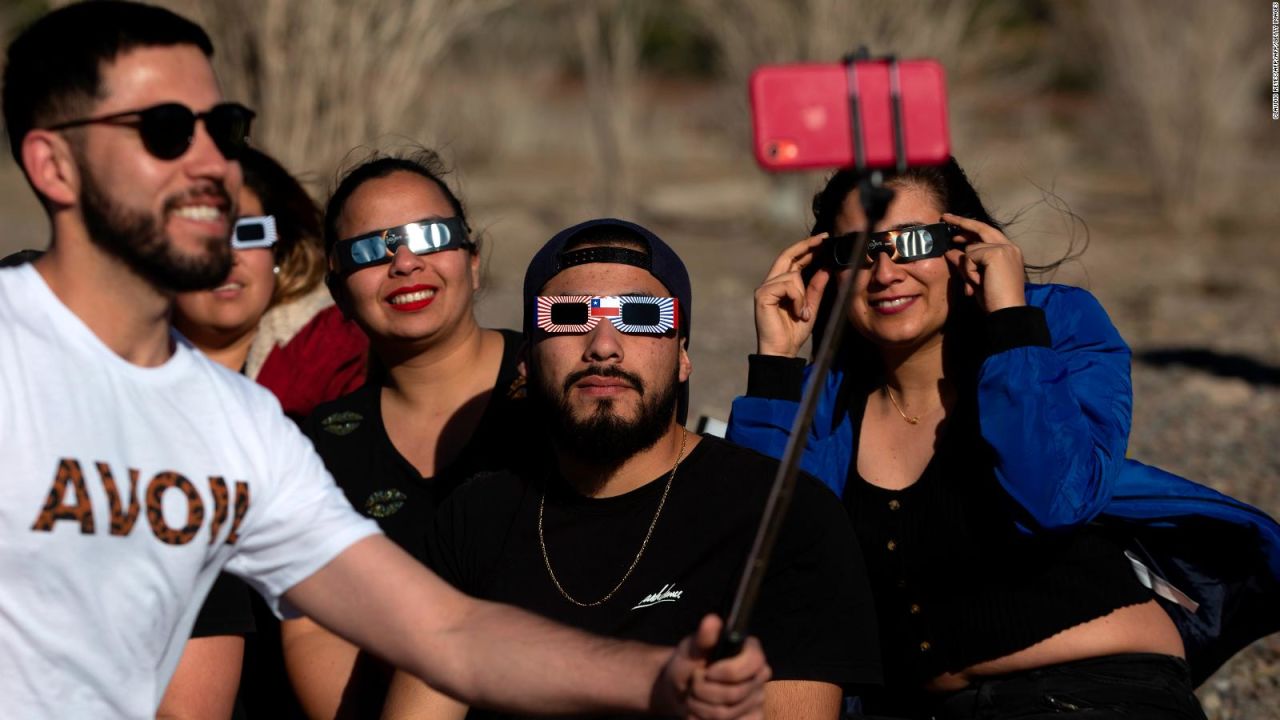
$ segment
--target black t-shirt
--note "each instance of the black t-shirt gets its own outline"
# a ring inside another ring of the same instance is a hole
[[[546,474],[504,472],[481,475],[462,486],[442,505],[428,553],[433,568],[458,588],[475,596],[516,605],[553,619],[598,634],[672,645],[694,630],[705,613],[728,613],[776,471],[778,461],[711,437],[704,437],[679,466],[648,544],[633,573],[610,600],[597,607],[580,607],[561,596],[544,565],[549,562],[564,590],[580,602],[598,601],[618,583],[641,547],[667,485],[668,473],[625,495],[599,499],[585,498]],[[847,687],[880,682],[880,670],[873,604],[856,538],[837,497],[811,477],[801,476],[752,619],[751,633],[760,638],[775,678],[823,681]],[[544,562],[537,524],[545,487],[543,518],[547,557]]]
[[[477,472],[501,469],[520,456],[517,442],[528,434],[520,421],[524,404],[523,380],[518,372],[516,358],[521,338],[515,331],[503,330],[504,350],[495,385],[483,415],[470,440],[454,460],[431,477],[422,477],[392,444],[382,420],[380,384],[372,381],[353,393],[318,407],[304,425],[304,433],[311,439],[327,467],[356,510],[376,520],[387,536],[416,557],[424,559],[424,542],[439,504],[458,484]]]

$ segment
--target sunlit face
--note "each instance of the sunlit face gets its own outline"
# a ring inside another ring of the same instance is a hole
[[[950,309],[951,270],[945,258],[931,258],[898,265],[880,252],[871,266],[858,268],[849,309],[849,319],[856,330],[878,346],[914,348],[939,339]],[[931,194],[915,185],[894,185],[895,194],[884,219],[872,230],[878,231],[938,222],[943,210]],[[846,198],[834,228],[836,235],[857,231],[865,227],[866,221],[856,191]]]
[[[230,262],[229,237],[235,210],[233,200],[241,186],[240,164],[225,159],[206,132],[203,123],[198,123],[194,142],[184,155],[172,160],[161,160],[147,152],[135,128],[111,124],[95,124],[63,131],[80,134],[73,146],[80,169],[80,211],[89,237],[158,288],[177,291],[211,287],[225,278]],[[87,115],[97,117],[176,101],[199,113],[223,100],[210,63],[198,48],[188,45],[134,48],[102,66],[103,97]]]
[[[558,441],[580,456],[602,462],[621,459],[653,445],[674,421],[679,384],[688,380],[692,366],[678,336],[621,334],[610,322],[599,322],[592,331],[580,334],[559,334],[542,337],[533,344],[526,372],[530,379],[530,393],[552,417],[547,418]],[[549,280],[540,295],[641,295],[669,298],[670,292],[646,270],[630,265],[611,263],[589,263],[568,268]]]
[[[211,290],[180,293],[176,296],[175,323],[181,331],[199,345],[200,339],[208,334],[239,337],[255,330],[262,316],[268,308],[275,288],[274,257],[272,248],[232,250],[233,262],[231,270],[219,286]],[[256,216],[265,214],[259,198],[244,186],[239,193],[239,208],[241,216]]]
[[[341,281],[344,303],[353,317],[374,341],[435,343],[446,339],[466,322],[473,322],[473,298],[479,284],[479,256],[466,249],[453,249],[418,256],[402,245],[397,250],[391,262],[358,270]],[[364,182],[350,195],[341,212],[336,227],[340,240],[420,220],[455,217],[455,211],[436,183],[413,172],[398,171],[389,175]]]

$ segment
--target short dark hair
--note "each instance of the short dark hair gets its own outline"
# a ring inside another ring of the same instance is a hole
[[[196,24],[166,9],[122,0],[87,0],[49,12],[29,26],[9,44],[3,79],[3,113],[12,156],[21,164],[21,145],[26,134],[34,128],[68,120],[88,111],[94,100],[102,96],[101,66],[137,47],[193,45],[211,58],[214,50],[209,36]]]
[[[440,190],[463,225],[473,244],[470,251],[474,254],[479,252],[480,239],[475,236],[467,220],[463,204],[444,180],[449,171],[437,152],[419,147],[401,154],[389,155],[375,152],[344,173],[326,203],[324,215],[324,247],[326,256],[330,255],[334,245],[344,238],[338,237],[337,224],[351,195],[363,184],[371,180],[386,177],[396,172],[405,172],[417,175],[435,184]]]

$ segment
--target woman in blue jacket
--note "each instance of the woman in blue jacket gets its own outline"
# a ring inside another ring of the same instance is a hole
[[[1128,349],[1093,296],[1075,287],[1026,284],[1023,257],[988,213],[955,160],[942,167],[913,169],[888,181],[895,194],[864,258],[850,258],[851,234],[866,224],[852,172],[838,172],[814,199],[814,236],[790,247],[777,259],[755,297],[758,353],[752,356],[747,396],[735,401],[729,438],[780,457],[797,407],[806,367],[800,349],[829,311],[845,313],[852,327],[825,385],[803,466],[842,496],[859,534],[875,592],[887,682],[883,696],[866,698],[868,711],[898,715],[950,717],[1023,717],[1090,709],[1089,718],[1146,716],[1204,718],[1195,698],[1180,631],[1126,556],[1126,535],[1091,522],[1109,506],[1124,467],[1131,406]],[[830,308],[835,272],[857,272],[849,307]]]

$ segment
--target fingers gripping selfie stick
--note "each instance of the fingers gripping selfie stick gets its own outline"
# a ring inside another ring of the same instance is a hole
[[[894,192],[883,185],[883,171],[866,168],[864,134],[860,117],[856,61],[869,59],[866,48],[843,58],[847,80],[855,169],[859,177],[859,196],[866,219],[864,229],[858,233],[852,257],[854,265],[850,272],[841,274],[838,288],[794,423],[731,609],[717,646],[713,651],[712,660],[732,657],[740,651],[748,635],[751,616],[777,539],[786,518],[816,407],[826,377],[847,326],[847,309],[857,265],[865,255],[870,233],[883,217]],[[890,97],[897,167],[899,173],[906,169],[900,92],[896,60],[890,55]]]

